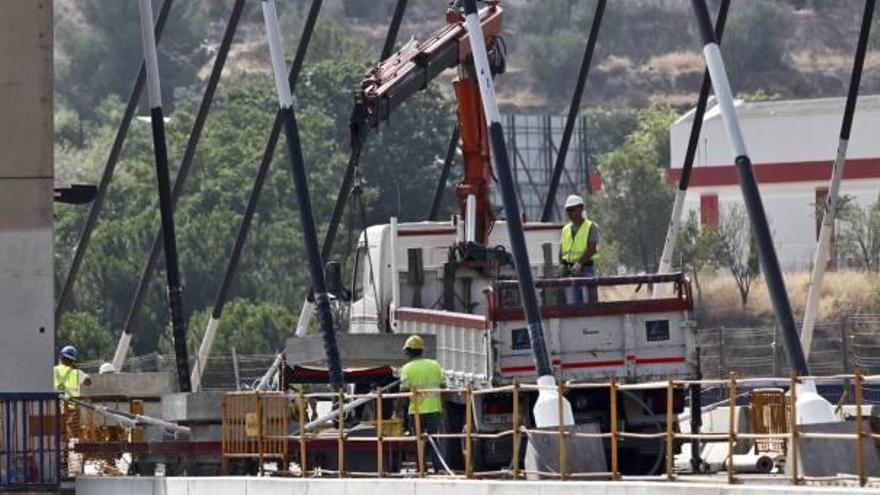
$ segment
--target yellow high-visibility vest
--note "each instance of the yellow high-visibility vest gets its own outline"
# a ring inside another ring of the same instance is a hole
[[[584,219],[584,221],[574,235],[572,235],[572,222],[567,223],[562,229],[560,250],[561,248],[561,257],[564,262],[573,263],[579,262],[587,248],[589,236],[589,232],[594,224],[588,219]],[[598,258],[598,254],[594,254],[590,261],[593,261]]]
[[[430,389],[437,390],[443,385],[443,369],[434,359],[418,358],[407,363],[401,368],[400,373],[403,388],[414,389],[418,392],[418,400],[410,400],[408,413],[413,416],[418,409],[419,414],[437,413],[442,411],[442,401],[439,392],[421,391]]]
[[[62,364],[58,364],[53,369],[53,379],[55,391],[64,393],[69,397],[78,397],[80,394],[80,375],[78,369]]]

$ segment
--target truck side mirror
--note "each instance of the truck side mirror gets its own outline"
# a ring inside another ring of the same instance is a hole
[[[342,272],[340,264],[335,261],[330,261],[325,266],[325,275],[327,287],[327,291],[338,299],[348,301],[349,297],[348,291],[345,290],[342,281]]]

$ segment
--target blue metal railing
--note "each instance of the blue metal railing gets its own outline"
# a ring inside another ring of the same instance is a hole
[[[54,486],[58,484],[60,474],[61,448],[61,424],[60,403],[57,393],[0,393],[0,489],[39,486]]]

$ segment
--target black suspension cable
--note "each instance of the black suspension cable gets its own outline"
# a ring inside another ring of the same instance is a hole
[[[184,314],[174,222],[171,199],[170,182],[166,140],[156,48],[153,26],[152,0],[139,0],[140,21],[148,91],[159,201],[160,216],[162,225],[168,295],[177,372],[180,392],[191,392]]]
[[[735,110],[732,93],[720,49],[715,36],[705,0],[691,0],[704,44],[703,50],[722,117],[734,154],[736,168],[751,226],[752,234],[756,239],[762,267],[777,319],[782,331],[790,366],[802,377],[810,374],[798,334],[766,215],[752,165]]]

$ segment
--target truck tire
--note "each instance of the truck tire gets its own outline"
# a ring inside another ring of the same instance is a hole
[[[447,402],[445,405],[447,425],[447,431],[451,432],[460,433],[464,431],[464,423],[465,409],[463,405]],[[464,462],[464,442],[455,442],[455,439],[447,439],[446,461],[450,468],[455,471],[464,471],[465,467]]]

